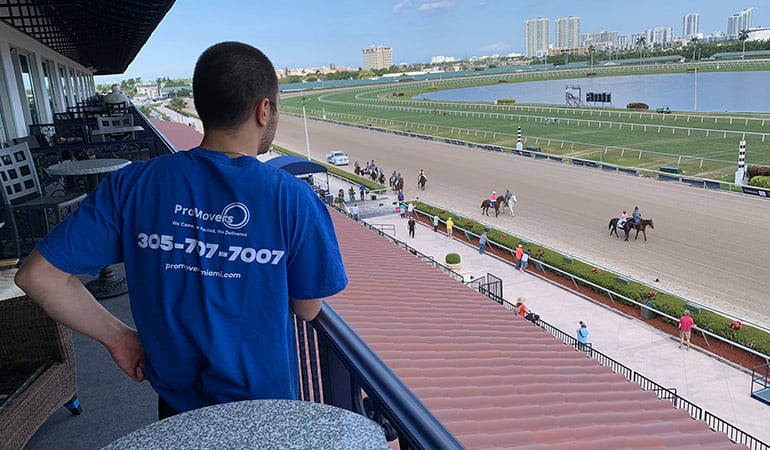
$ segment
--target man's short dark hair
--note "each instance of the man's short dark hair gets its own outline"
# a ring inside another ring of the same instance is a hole
[[[271,107],[276,108],[278,88],[277,76],[270,60],[259,50],[247,44],[236,42],[221,42],[210,47],[202,53],[196,64],[193,77],[193,91],[196,110],[205,128],[223,129],[234,128],[245,122],[254,112],[259,102],[266,98],[271,102]]]

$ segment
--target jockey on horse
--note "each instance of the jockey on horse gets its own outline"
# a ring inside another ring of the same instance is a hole
[[[417,177],[417,185],[423,190],[424,190],[426,182],[427,182],[427,177],[423,169],[420,169],[420,170]]]
[[[617,222],[617,227],[622,229],[624,227],[625,223],[628,219],[627,211],[623,210]]]
[[[497,196],[495,191],[493,191],[489,199],[490,207],[493,208],[495,207],[496,199],[497,201]]]
[[[641,220],[641,213],[638,206],[637,205],[632,213],[633,224],[635,225],[635,226],[640,224]]]

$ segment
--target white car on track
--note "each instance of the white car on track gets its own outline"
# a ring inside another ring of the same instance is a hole
[[[345,165],[349,164],[349,158],[347,154],[341,151],[336,150],[332,151],[326,155],[327,162],[334,165]]]

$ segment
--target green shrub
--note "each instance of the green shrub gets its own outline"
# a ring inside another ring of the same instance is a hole
[[[646,110],[650,108],[647,104],[639,102],[631,102],[633,103],[628,103],[626,107],[628,109],[641,109]]]
[[[753,186],[766,188],[770,188],[770,176],[755,176],[750,179],[749,185]]]
[[[513,104],[515,103],[515,99],[510,99],[505,98],[501,99],[497,99],[496,101],[496,104]]]
[[[448,253],[445,257],[445,262],[448,264],[459,264],[461,260],[459,254],[455,253]]]

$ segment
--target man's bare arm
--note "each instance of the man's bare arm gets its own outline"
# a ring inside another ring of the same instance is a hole
[[[94,298],[77,277],[62,271],[54,266],[35,249],[25,260],[15,278],[16,283],[33,301],[39,305],[55,320],[74,330],[84,334],[100,342],[108,349],[120,368],[136,381],[144,380],[143,367],[144,354],[136,332],[109,312]]]
[[[322,303],[322,299],[302,300],[296,300],[292,299],[290,303],[291,304],[291,308],[296,315],[306,321],[311,321],[317,316],[320,311]]]

